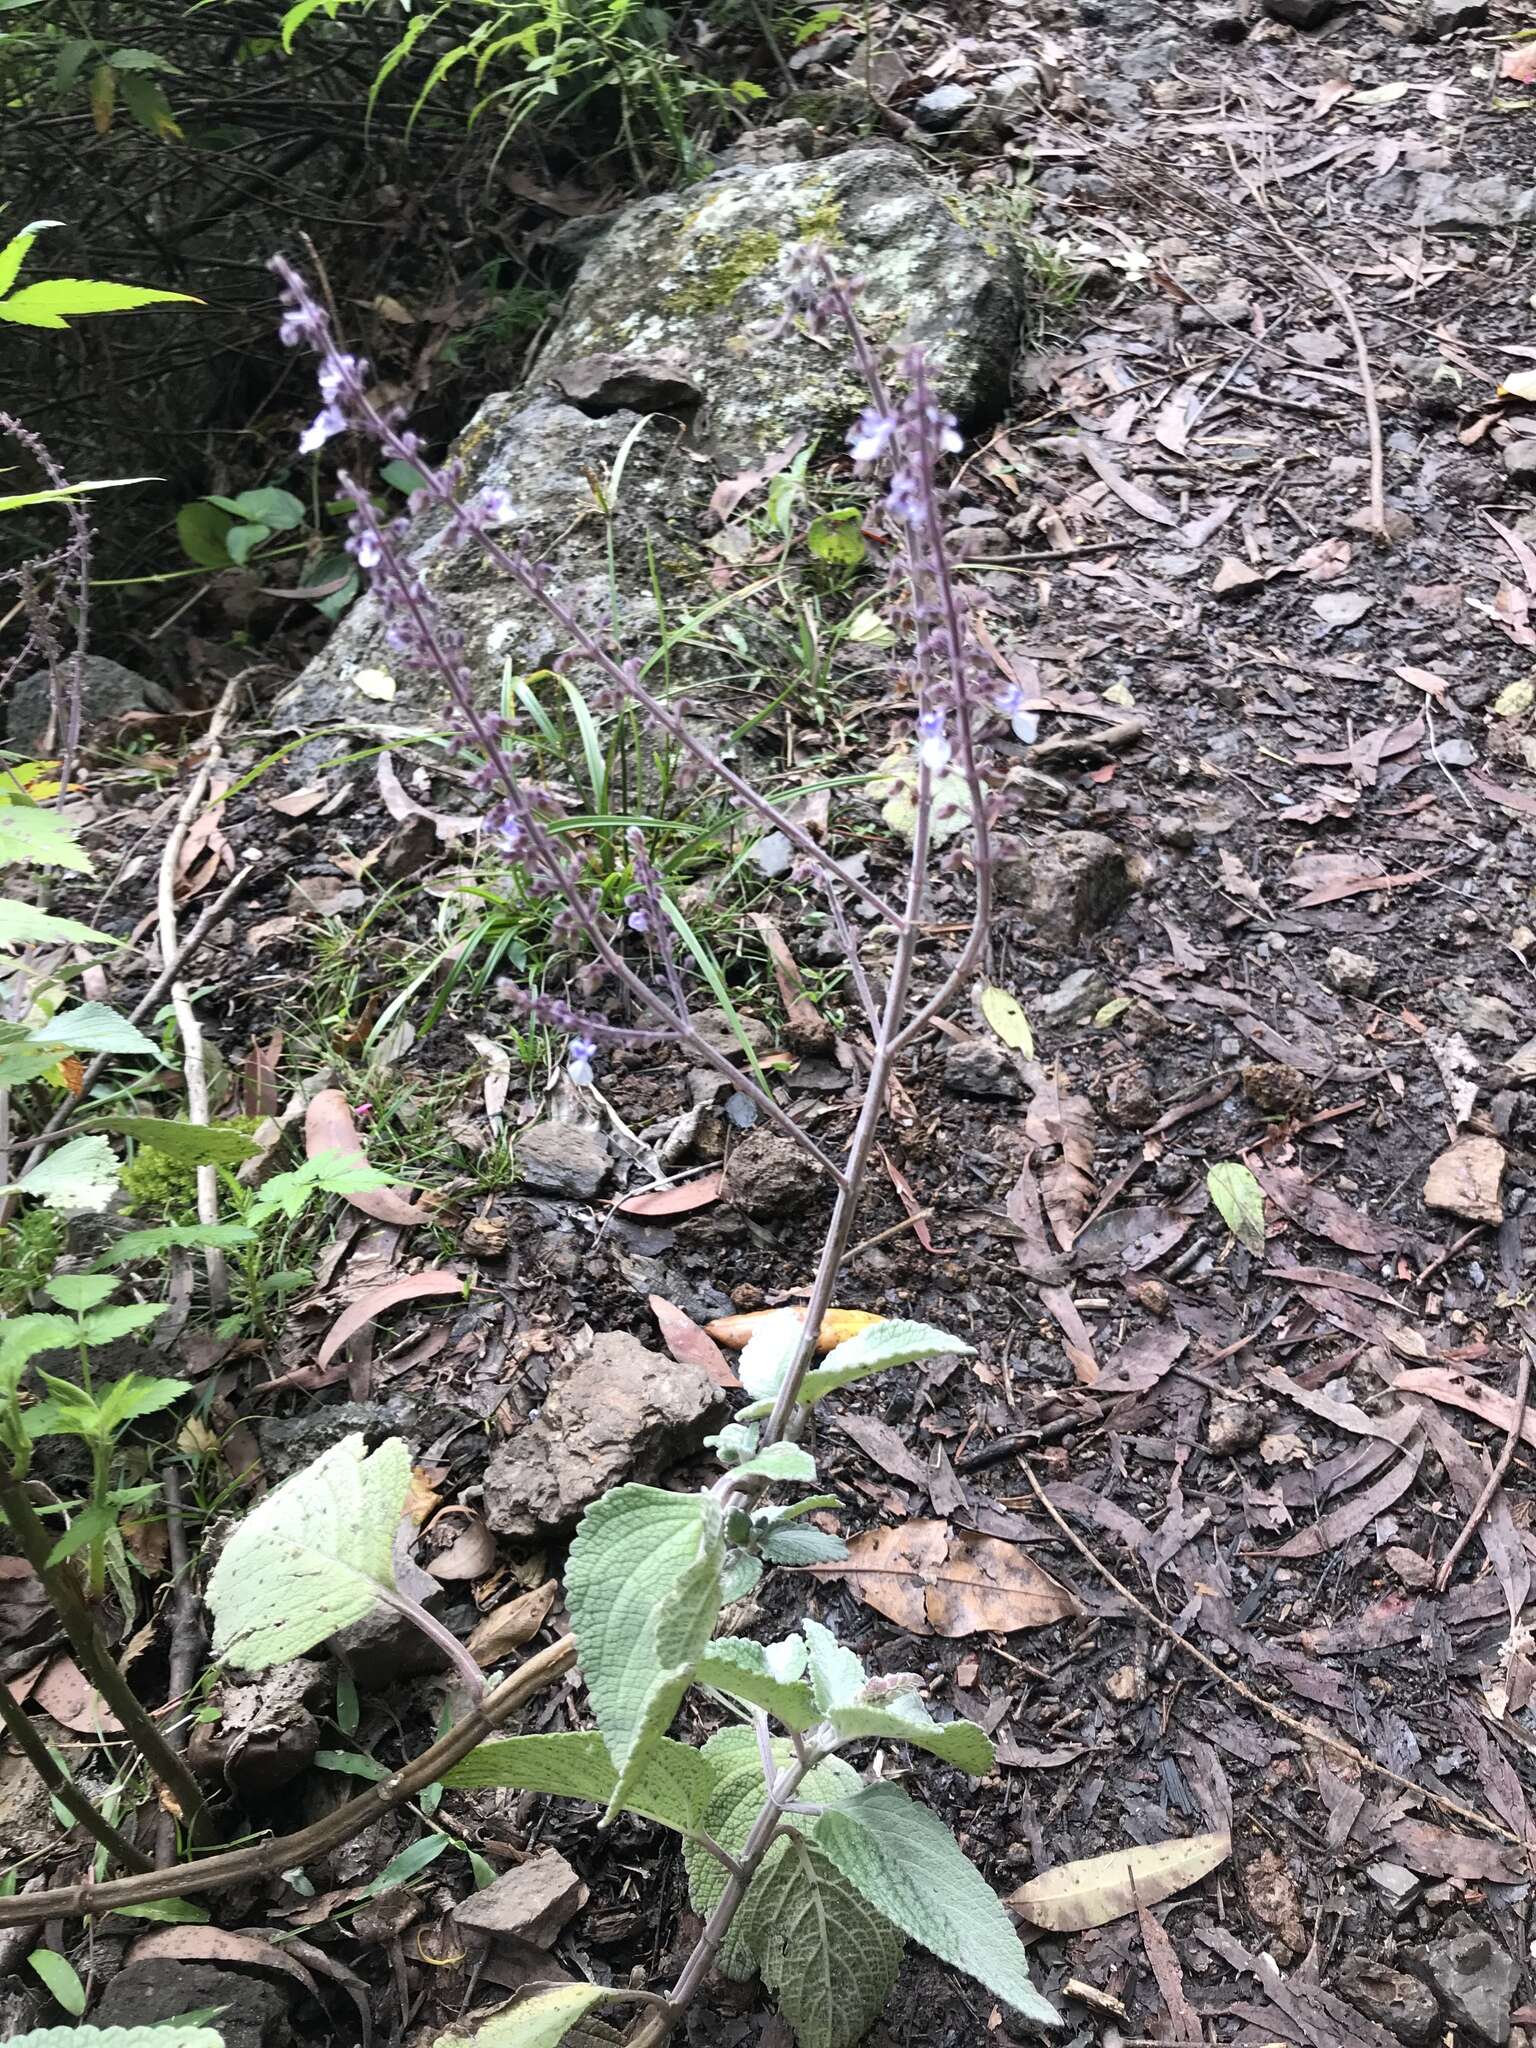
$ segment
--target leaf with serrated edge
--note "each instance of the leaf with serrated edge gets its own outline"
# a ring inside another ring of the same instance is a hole
[[[163,1064],[162,1050],[127,1019],[103,1003],[87,1002],[63,1009],[28,1033],[28,1042],[44,1046],[61,1046],[77,1052],[102,1052],[149,1057]]]
[[[491,2018],[469,2035],[458,2033],[440,2035],[433,2048],[555,2048],[584,2016],[615,1994],[599,1985],[572,1984],[533,1994]]]
[[[620,1778],[616,1799],[625,1791],[625,1772],[638,1763],[644,1745],[663,1735],[687,1687],[689,1670],[706,1646],[718,1615],[723,1554],[722,1519],[717,1504],[700,1495],[683,1495],[628,1484],[612,1490],[585,1512],[571,1548],[566,1574],[566,1598],[581,1667],[601,1733]]]
[[[8,2037],[6,2048],[224,2048],[223,2036],[213,2028],[167,2022],[152,2025],[98,2027],[87,2025],[51,2026]]]
[[[807,1372],[797,1399],[804,1406],[857,1381],[896,1367],[940,1356],[974,1355],[974,1348],[959,1338],[926,1325],[906,1320],[886,1320],[870,1326],[831,1350],[822,1365]],[[738,1422],[751,1420],[768,1411],[762,1404],[775,1393],[782,1370],[770,1386],[760,1387],[749,1377],[745,1352],[740,1369],[744,1387],[758,1399],[736,1416]]]
[[[1059,2016],[1030,1981],[1026,1951],[1000,1902],[937,1817],[890,1784],[874,1784],[829,1808],[814,1823],[813,1839],[851,1884],[887,1919],[942,1960],[972,1976],[1024,2018],[1038,2025],[1060,2025]]]
[[[901,1934],[860,1895],[814,1845],[792,1834],[772,1867],[759,1874],[742,1909],[743,1935],[758,1962],[765,1984],[794,2031],[798,2048],[854,2048],[881,2013],[898,1974],[904,1945]]]
[[[450,1770],[441,1782],[453,1788],[512,1787],[608,1805],[619,1781],[600,1734],[583,1732],[486,1741]],[[652,1748],[626,1799],[627,1809],[684,1834],[693,1828],[714,1786],[714,1777],[700,1752],[687,1745],[664,1738]]]
[[[811,1456],[799,1446],[786,1442],[776,1442],[757,1452],[736,1469],[740,1477],[756,1477],[779,1482],[814,1484],[817,1478],[817,1468]]]
[[[1131,1847],[1061,1865],[1038,1875],[1008,1897],[1007,1904],[1034,1925],[1054,1932],[1067,1933],[1101,1926],[1144,1907],[1151,1907],[1196,1883],[1227,1860],[1231,1849],[1230,1835],[1223,1831]]]
[[[905,1695],[875,1705],[851,1704],[834,1709],[828,1718],[838,1735],[845,1738],[861,1737],[904,1742],[933,1754],[942,1761],[979,1778],[991,1771],[995,1760],[993,1746],[981,1727],[964,1720],[941,1724],[932,1719],[914,1696]]]
[[[0,868],[19,862],[42,867],[55,867],[88,875],[94,872],[92,861],[77,843],[76,827],[58,813],[29,806],[0,804]]]
[[[857,1654],[842,1645],[825,1625],[808,1617],[802,1625],[808,1652],[809,1673],[817,1705],[825,1713],[852,1700],[867,1683],[867,1674]]]
[[[842,1538],[811,1527],[779,1525],[768,1527],[757,1540],[760,1554],[767,1561],[794,1567],[801,1567],[840,1561],[848,1556],[848,1547]]]
[[[695,1666],[694,1681],[768,1713],[782,1725],[799,1733],[813,1726],[819,1717],[817,1705],[809,1687],[802,1682],[780,1680],[770,1669],[767,1654],[761,1646],[751,1640],[725,1637],[714,1640]]]
[[[1223,1220],[1244,1247],[1256,1256],[1261,1256],[1265,1248],[1265,1217],[1263,1193],[1253,1173],[1239,1162],[1226,1161],[1212,1166],[1207,1173],[1207,1187],[1213,1203]]]
[[[394,1590],[393,1543],[410,1483],[410,1454],[401,1440],[389,1439],[369,1457],[362,1434],[352,1434],[278,1487],[250,1511],[226,1544],[208,1583],[207,1602],[214,1619],[213,1653],[246,1669],[261,1670],[305,1653],[331,1635],[370,1614],[381,1594]]]
[[[743,1388],[758,1402],[771,1402],[800,1344],[804,1331],[804,1317],[793,1309],[784,1309],[768,1313],[754,1331],[738,1359],[737,1369]]]
[[[732,1727],[711,1738],[701,1751],[717,1778],[716,1788],[700,1817],[700,1830],[729,1854],[739,1854],[765,1801],[764,1773],[754,1730]],[[722,1864],[699,1843],[685,1843],[683,1853],[691,1903],[706,1919],[724,1892],[727,1874]],[[860,1783],[856,1772],[839,1758],[830,1757],[815,1767],[801,1783],[801,1799],[828,1802],[846,1798]],[[738,1913],[717,1957],[715,1966],[725,1975],[738,1978],[751,1975],[755,1959],[744,1935],[742,1914]],[[754,1883],[759,1883],[781,1858],[786,1844],[782,1838],[770,1846]],[[791,1760],[794,1750],[786,1742],[772,1744],[774,1762],[781,1768]]]
[[[69,1141],[28,1169],[11,1188],[0,1189],[0,1193],[18,1192],[40,1200],[45,1208],[67,1212],[100,1213],[106,1209],[120,1182],[120,1165],[105,1138],[88,1135]]]
[[[82,944],[98,943],[118,947],[125,942],[71,918],[56,915],[14,899],[0,899],[0,947],[60,942]]]

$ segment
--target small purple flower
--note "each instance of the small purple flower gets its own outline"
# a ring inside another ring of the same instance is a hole
[[[887,453],[896,431],[896,419],[874,406],[869,406],[864,409],[854,427],[850,429],[847,438],[852,459],[859,464],[872,464]]]
[[[886,501],[888,511],[894,520],[913,528],[921,528],[927,522],[927,504],[921,481],[908,467],[902,466],[892,477]]]
[[[593,1082],[592,1062],[597,1055],[597,1047],[594,1041],[585,1037],[578,1037],[571,1040],[568,1049],[567,1072],[572,1082],[578,1086],[590,1086]]]
[[[382,557],[382,550],[377,533],[368,527],[351,535],[345,544],[347,551],[351,553],[360,568],[370,571],[377,566]]]
[[[322,357],[317,372],[317,382],[323,399],[330,405],[334,405],[344,391],[355,388],[362,382],[366,366],[353,356],[336,350]]]
[[[473,508],[478,521],[485,526],[494,528],[511,524],[515,516],[515,508],[510,493],[504,489],[492,488],[479,493]]]
[[[298,451],[302,456],[316,453],[332,438],[346,431],[348,422],[339,407],[333,403],[327,403],[303,433],[298,444]]]
[[[291,307],[283,313],[278,330],[280,343],[285,347],[298,347],[309,341],[312,333],[312,321],[307,311],[299,307]]]
[[[917,723],[920,762],[933,773],[940,774],[947,768],[951,759],[951,747],[947,736],[944,713],[937,710],[929,710],[920,714]]]

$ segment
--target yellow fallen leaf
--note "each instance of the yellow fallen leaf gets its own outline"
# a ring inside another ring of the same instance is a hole
[[[705,1333],[719,1345],[732,1350],[742,1350],[770,1318],[783,1314],[784,1310],[764,1310],[719,1318],[705,1325]],[[832,1308],[825,1313],[818,1334],[817,1349],[822,1355],[883,1320],[879,1315],[869,1312]],[[790,1311],[803,1321],[803,1308]]]
[[[1135,1911],[1138,1906],[1150,1907],[1199,1881],[1227,1859],[1232,1846],[1229,1833],[1215,1832],[1153,1844],[1139,1845],[1062,1865],[1030,1880],[1006,1899],[1006,1905],[1033,1925],[1059,1934],[1102,1926]]]
[[[1536,370],[1519,372],[1499,384],[1496,395],[1501,398],[1511,398],[1536,403]]]
[[[982,988],[978,1004],[984,1019],[1004,1045],[1023,1054],[1026,1059],[1033,1059],[1035,1049],[1032,1031],[1025,1013],[1015,999],[1001,988],[986,983]]]

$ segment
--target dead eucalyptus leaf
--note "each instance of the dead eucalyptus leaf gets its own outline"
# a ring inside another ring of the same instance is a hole
[[[1223,1830],[1155,1844],[1138,1845],[1075,1861],[1042,1873],[1007,1897],[1005,1904],[1035,1926],[1062,1934],[1097,1927],[1158,1903],[1204,1878],[1231,1855],[1231,1837]]]
[[[322,1153],[336,1152],[366,1164],[366,1155],[345,1096],[339,1089],[325,1089],[312,1098],[306,1113],[305,1130],[306,1157],[313,1158]],[[378,1187],[350,1192],[343,1198],[353,1207],[379,1221],[408,1227],[430,1221],[433,1213],[427,1206],[412,1202],[392,1188]]]
[[[552,1579],[539,1587],[501,1605],[482,1620],[468,1638],[467,1647],[471,1655],[485,1669],[495,1668],[508,1653],[530,1641],[542,1626],[552,1607],[558,1590],[558,1582]]]
[[[943,1521],[925,1519],[853,1537],[848,1562],[816,1568],[826,1576],[843,1576],[861,1601],[914,1634],[953,1638],[986,1631],[1002,1633],[1045,1626],[1079,1612],[1076,1599],[1013,1544],[956,1530]]]
[[[316,1355],[315,1364],[323,1366],[355,1335],[369,1323],[391,1308],[406,1300],[462,1293],[463,1281],[459,1274],[448,1268],[434,1268],[368,1289],[346,1308],[328,1331]]]

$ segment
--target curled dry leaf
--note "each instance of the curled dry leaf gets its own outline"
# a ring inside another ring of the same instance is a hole
[[[685,1213],[708,1205],[718,1199],[723,1177],[723,1169],[715,1169],[693,1180],[670,1188],[646,1190],[624,1199],[616,1206],[625,1214],[655,1217]]]
[[[960,1531],[939,1520],[924,1520],[869,1532],[851,1539],[848,1562],[816,1568],[824,1576],[843,1576],[861,1601],[914,1634],[953,1638],[986,1631],[1001,1633],[1045,1626],[1079,1612],[1076,1599],[1013,1544]]]
[[[154,1929],[135,1940],[127,1954],[128,1963],[152,1960],[211,1963],[227,1969],[244,1970],[295,1982],[312,1996],[319,1996],[314,1977],[290,1955],[288,1944],[280,1944],[259,1934],[238,1930],[223,1930],[211,1925],[175,1924]]]
[[[1100,1926],[1158,1903],[1204,1878],[1231,1856],[1231,1837],[1224,1830],[1155,1844],[1138,1845],[1069,1863],[1042,1873],[1007,1897],[1005,1904],[1035,1926],[1062,1934]]]
[[[337,1152],[366,1164],[366,1155],[344,1094],[335,1088],[317,1093],[307,1108],[305,1128],[306,1156],[312,1158],[322,1153]],[[370,1188],[349,1193],[343,1198],[353,1207],[379,1221],[407,1227],[431,1221],[432,1210],[425,1205],[414,1203],[392,1188]]]
[[[668,1351],[677,1362],[695,1365],[717,1384],[729,1390],[739,1389],[741,1383],[725,1358],[714,1335],[700,1326],[682,1310],[659,1295],[653,1294],[647,1299]]]
[[[434,1268],[366,1290],[346,1308],[328,1331],[316,1355],[316,1364],[323,1366],[355,1335],[369,1323],[396,1305],[407,1300],[462,1293],[463,1282],[459,1273],[447,1268]]]
[[[558,1589],[558,1581],[550,1580],[543,1585],[501,1605],[479,1623],[468,1639],[467,1649],[483,1669],[494,1668],[511,1652],[529,1642],[542,1626],[553,1606]]]
[[[448,1583],[473,1580],[482,1577],[495,1564],[495,1540],[478,1511],[464,1506],[450,1506],[442,1510],[427,1527],[424,1536],[442,1546],[432,1555],[422,1559],[426,1570],[440,1582]]]

